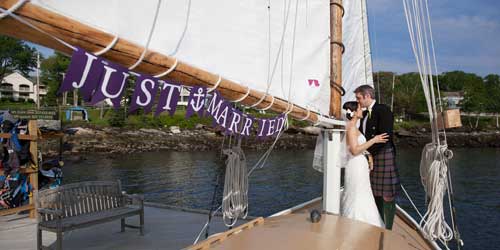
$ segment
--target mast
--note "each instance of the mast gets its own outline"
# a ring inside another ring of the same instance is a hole
[[[327,213],[340,214],[340,189],[341,173],[339,165],[340,160],[341,130],[337,129],[322,129],[323,143],[323,157],[324,161],[323,174],[323,210]],[[342,41],[342,18],[344,10],[342,6],[342,0],[330,0],[330,57],[331,61],[330,68],[331,97],[330,102],[330,115],[340,120],[341,110],[341,96],[340,92],[342,80],[342,55],[344,48]]]
[[[344,50],[344,46],[342,42],[342,17],[344,13],[344,9],[342,5],[342,0],[330,0],[330,81],[331,85],[330,110],[330,116],[333,116],[338,119],[340,118],[341,110],[341,95],[339,90],[342,85],[342,54]]]

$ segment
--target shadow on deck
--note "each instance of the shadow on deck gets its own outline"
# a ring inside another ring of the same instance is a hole
[[[101,224],[94,226],[69,232],[64,235],[63,244],[63,249],[70,249],[74,250],[85,249],[99,250],[118,249],[122,250],[133,249],[180,249],[192,244],[208,218],[207,214],[197,212],[168,208],[164,206],[158,205],[151,206],[145,206],[145,232],[144,236],[140,236],[137,230],[127,228],[125,233],[120,233],[120,220]],[[7,249],[28,250],[36,249],[36,220],[28,218],[28,215],[12,215],[8,216],[0,217],[0,249]],[[222,217],[217,216],[213,218],[210,228],[211,234],[227,230],[222,221]],[[44,231],[43,234],[44,245],[49,245],[53,243],[56,238],[54,233]],[[138,216],[127,218],[127,224],[138,225]],[[238,225],[247,221],[241,220]],[[201,239],[205,239],[203,235]]]

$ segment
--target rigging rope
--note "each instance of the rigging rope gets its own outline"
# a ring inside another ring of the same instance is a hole
[[[129,70],[132,70],[136,68],[143,60],[148,50],[156,25],[159,13],[159,10],[161,6],[161,0],[158,0],[156,7],[155,13],[153,18],[153,22],[150,29],[144,49],[139,58],[134,64],[128,67]]]
[[[225,225],[228,227],[233,227],[236,223],[238,218],[246,218],[248,211],[248,182],[246,160],[245,156],[241,148],[241,138],[240,138],[237,145],[230,149],[224,150],[224,154],[227,156],[226,163],[226,169],[223,196],[222,205],[223,220]]]
[[[288,127],[288,118],[286,118],[285,121],[285,129],[282,130],[276,137],[272,144],[268,149],[259,159],[252,167],[248,172],[247,175],[247,179],[256,169],[260,169],[263,168],[266,164],[269,156],[273,150],[277,142],[284,132]],[[208,226],[211,220],[207,220],[197,236],[193,244],[196,244],[199,240],[201,236]],[[222,208],[222,205],[212,212],[214,214],[218,213]],[[247,206],[247,211],[248,209],[248,204]]]
[[[41,29],[35,25],[30,22],[27,21],[14,13],[10,10],[5,10],[7,9],[0,8],[0,13],[1,11],[4,15],[8,15],[20,22],[34,29],[43,34],[48,36],[65,46],[75,51],[77,48],[64,41],[53,35]]]
[[[458,229],[455,223],[455,212],[452,206],[452,186],[450,176],[449,161],[453,155],[452,151],[448,149],[444,127],[442,133],[445,137],[441,141],[438,123],[438,108],[436,104],[435,89],[433,75],[437,73],[437,66],[428,5],[427,0],[403,0],[403,5],[412,47],[420,74],[420,78],[428,110],[432,133],[432,143],[427,144],[423,149],[420,167],[421,180],[425,190],[428,203],[428,207],[427,211],[422,218],[420,224],[427,238],[444,242],[452,240],[454,236],[459,244],[463,245],[458,232]],[[444,209],[444,197],[447,193],[449,199],[452,227],[449,226],[445,218]],[[439,91],[439,81],[436,80],[439,102],[439,108],[442,113],[442,108],[441,97]]]

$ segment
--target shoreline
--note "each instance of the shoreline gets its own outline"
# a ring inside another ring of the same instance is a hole
[[[179,151],[183,152],[192,151],[211,151],[220,149],[223,144],[227,146],[229,142],[219,131],[204,126],[194,130],[164,129],[137,129],[107,128],[100,129],[79,127],[66,129],[63,139],[63,154],[97,153],[108,154],[122,154],[144,152],[167,151]],[[448,147],[469,148],[500,148],[500,130],[490,132],[476,132],[472,133],[462,132],[447,132]],[[307,127],[305,128],[291,128],[276,142],[275,150],[287,150],[314,149],[316,142],[315,128]],[[401,130],[395,133],[395,141],[396,147],[406,148],[416,147],[421,148],[431,141],[430,133]],[[242,140],[242,149],[247,150],[266,150],[273,144],[274,138],[262,140],[252,136]],[[42,142],[41,146],[45,155],[58,155],[60,143],[58,139],[50,139]]]

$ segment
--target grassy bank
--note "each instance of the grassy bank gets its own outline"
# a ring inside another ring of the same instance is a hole
[[[161,113],[158,117],[154,117],[153,113],[147,114],[140,112],[137,114],[126,114],[125,110],[121,109],[120,110],[108,109],[104,110],[102,118],[100,118],[101,109],[95,108],[88,108],[89,118],[89,122],[79,121],[67,121],[64,117],[63,121],[65,125],[74,126],[82,126],[89,125],[97,127],[104,127],[108,126],[121,127],[133,129],[146,128],[166,128],[172,126],[178,126],[184,129],[193,129],[198,124],[209,126],[211,126],[213,122],[211,117],[205,117],[201,118],[196,115],[191,116],[189,119],[185,119],[186,111],[184,107],[179,107],[173,116],[168,115],[168,113]],[[262,114],[255,111],[251,111],[250,114],[255,117],[262,118],[268,118],[276,116],[278,114],[267,112],[269,113]],[[291,121],[291,125],[304,127],[308,125],[308,122],[295,121]]]
[[[192,129],[198,124],[211,126],[212,122],[212,117],[199,118],[196,114],[189,119],[185,119],[185,107],[179,106],[176,112],[173,116],[169,116],[166,112],[156,117],[152,114],[145,114],[141,111],[136,114],[127,114],[125,109],[114,110],[113,108],[108,107],[103,110],[101,119],[101,112],[100,108],[90,107],[86,107],[89,115],[89,122],[81,121],[67,121],[64,108],[60,114],[64,126],[89,126],[102,128],[111,126],[116,127],[121,127],[133,129],[146,128],[160,128],[174,126],[178,126],[184,129]],[[480,117],[478,121],[476,117],[468,117],[462,116],[462,128],[451,130],[462,131],[494,131],[498,130],[495,118]],[[423,116],[418,118],[395,123],[395,130],[405,129],[406,130],[420,130],[425,129],[429,132],[430,128],[429,120]],[[18,102],[2,101],[0,104],[0,110],[7,109],[32,109],[36,108],[36,104],[29,102]],[[276,116],[278,114],[270,112],[262,114],[255,110],[244,111],[257,118],[267,118]],[[302,121],[290,120],[290,126],[304,127],[310,125],[308,122]]]

